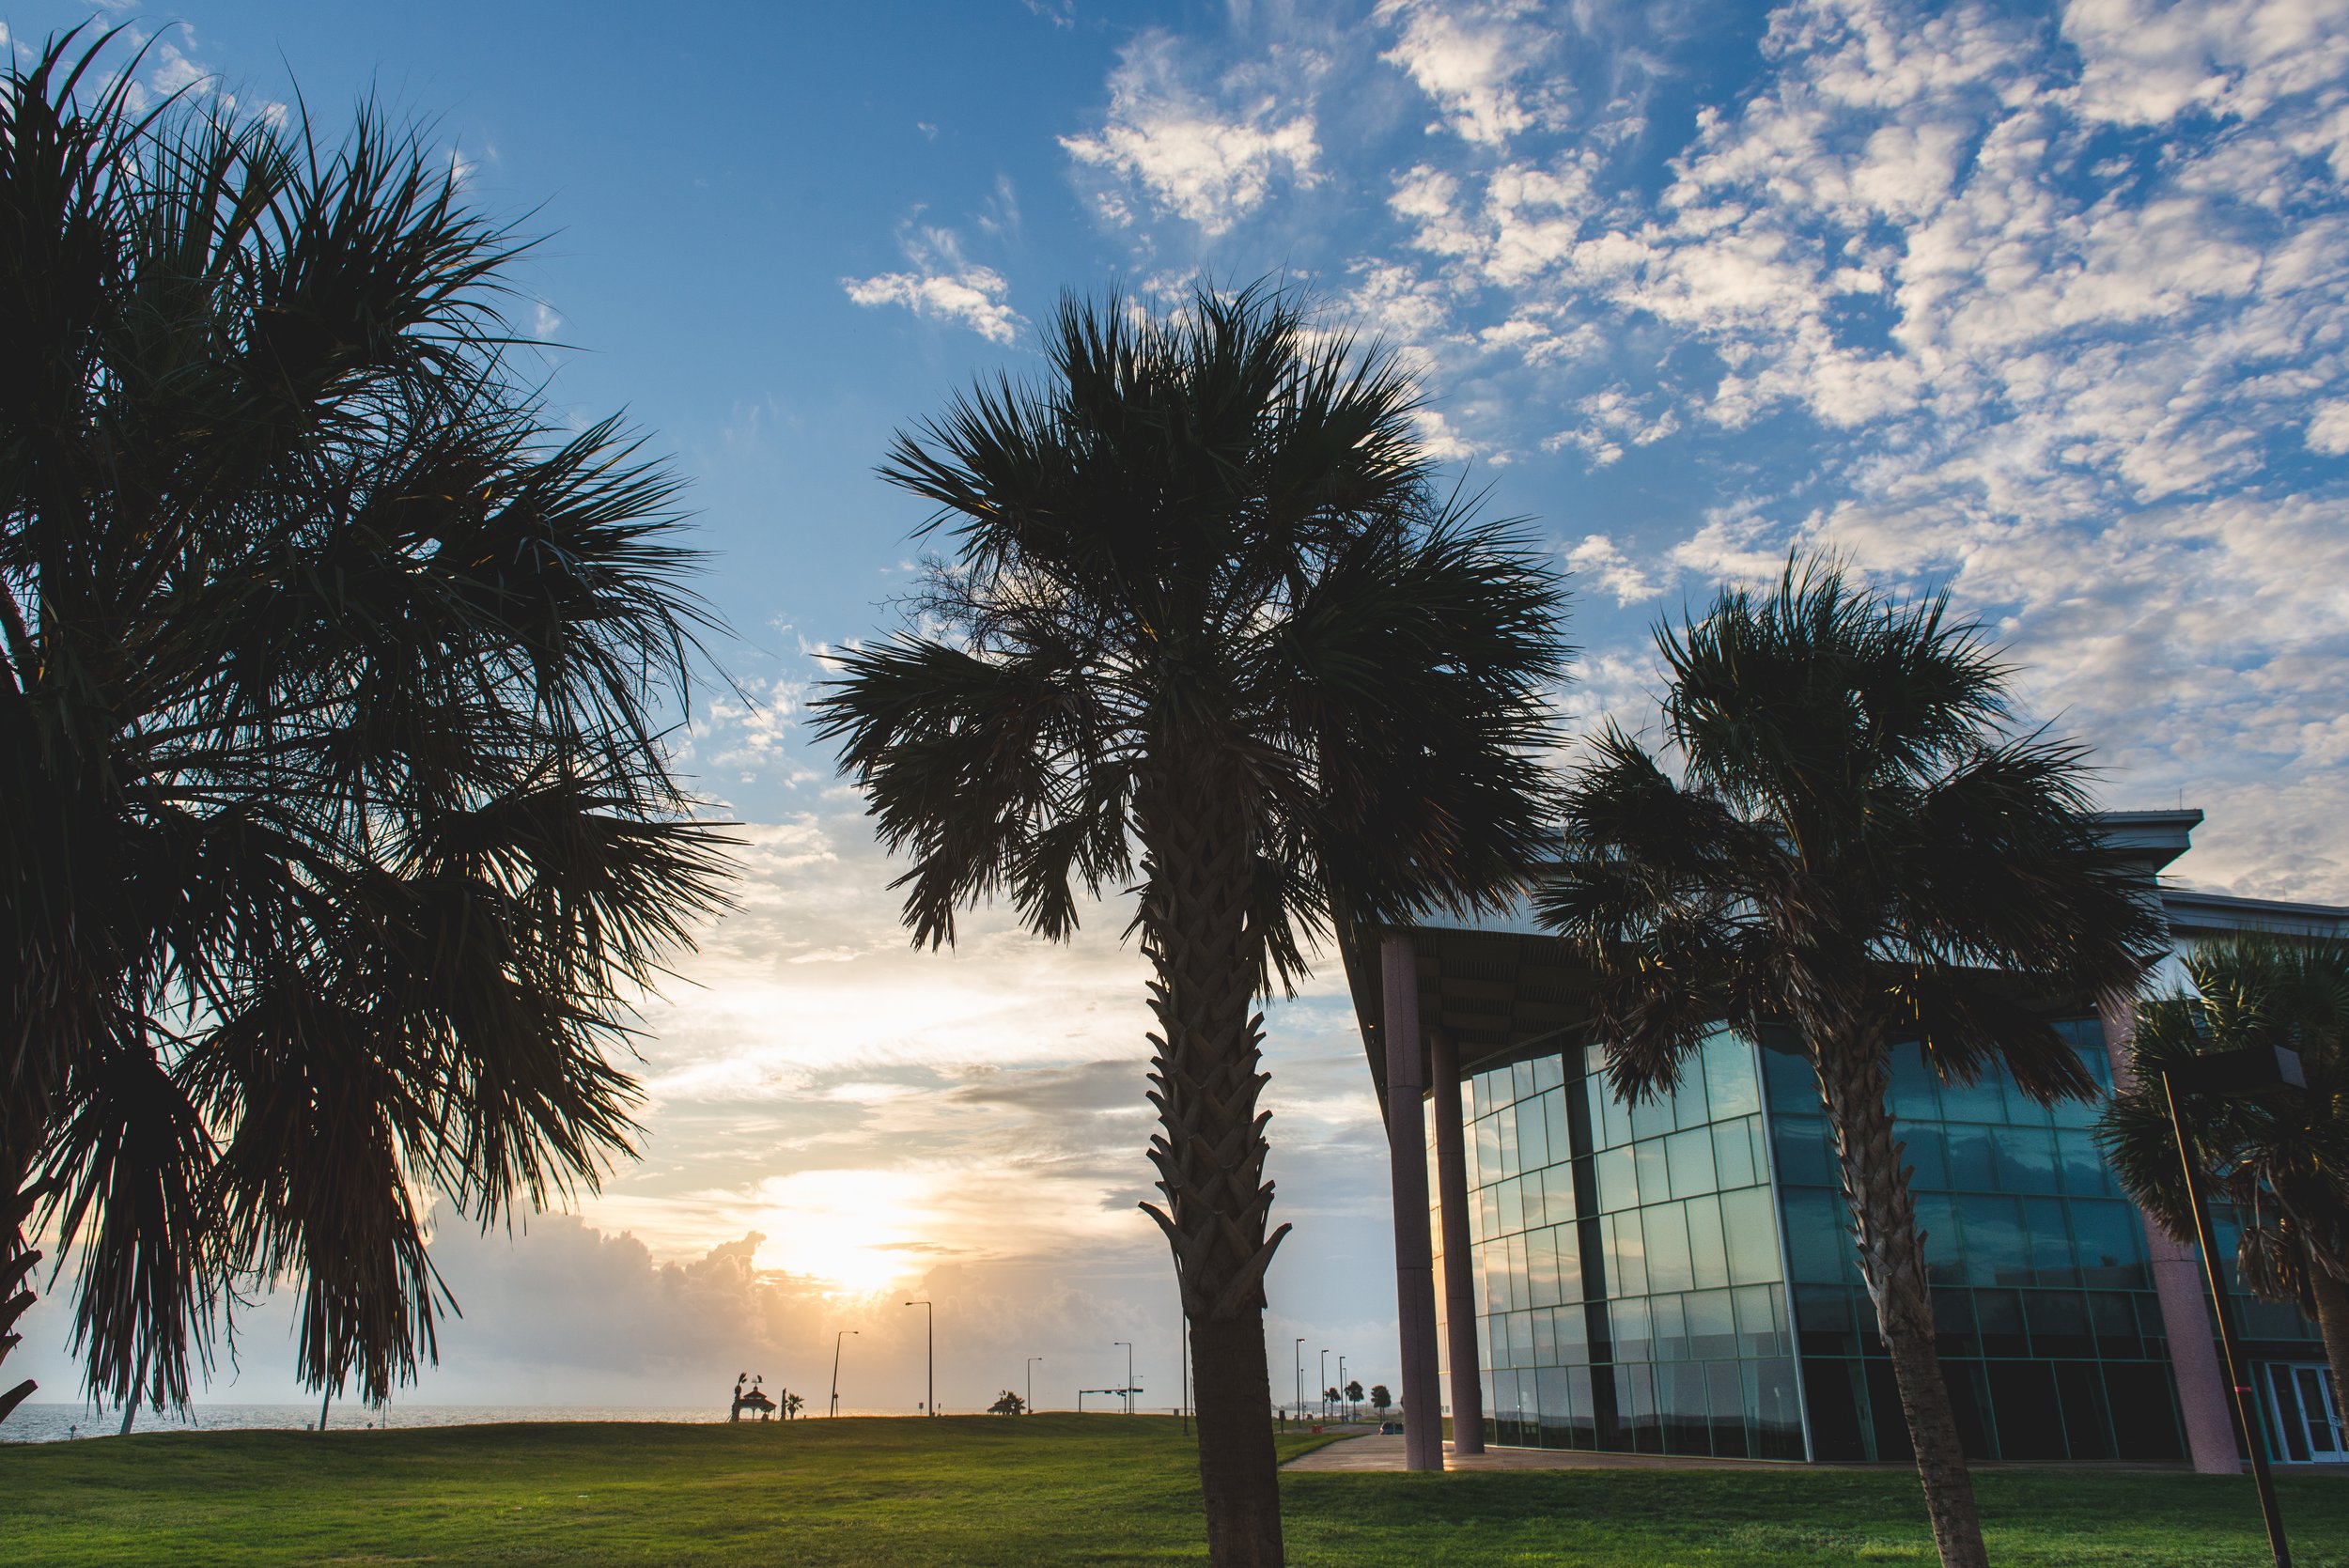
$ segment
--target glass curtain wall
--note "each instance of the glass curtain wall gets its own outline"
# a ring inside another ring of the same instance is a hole
[[[1596,1048],[1535,1057],[1468,1075],[1464,1083],[1465,1152],[1480,1351],[1491,1441],[1511,1445],[1801,1460],[1805,1453],[1754,1048],[1724,1032],[1708,1041],[1673,1094],[1626,1107],[1610,1093]]]
[[[1943,1367],[1968,1454],[2008,1460],[2170,1460],[2184,1452],[2162,1320],[2152,1287],[2138,1211],[2122,1197],[2091,1131],[2100,1107],[2092,1101],[2039,1107],[1999,1073],[1968,1085],[1940,1083],[1913,1044],[1895,1052],[1890,1091],[1924,1239]],[[1762,1053],[1792,1274],[1793,1299],[1815,1458],[1896,1460],[1912,1456],[1893,1379],[1859,1271],[1851,1224],[1813,1071],[1790,1040],[1773,1040]],[[2098,1084],[2109,1089],[2109,1068],[2097,1022],[2079,1018],[2059,1025]]]

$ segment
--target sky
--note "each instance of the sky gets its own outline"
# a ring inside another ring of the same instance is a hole
[[[623,409],[688,479],[706,593],[731,626],[679,747],[712,810],[746,825],[739,908],[715,924],[643,1020],[641,1154],[572,1207],[485,1234],[443,1215],[433,1250],[462,1307],[413,1402],[714,1404],[744,1368],[823,1400],[836,1343],[847,1406],[910,1410],[923,1396],[923,1295],[936,1301],[941,1404],[970,1409],[1034,1373],[1040,1405],[1122,1382],[1129,1340],[1144,1405],[1173,1405],[1180,1343],[1170,1262],[1146,1216],[1143,967],[1106,907],[1064,948],[982,914],[950,955],[910,950],[860,803],[804,725],[828,650],[889,629],[921,552],[922,506],[873,477],[888,438],[983,373],[1035,374],[1034,330],[1065,289],[1155,296],[1277,275],[1408,356],[1424,394],[1425,447],[1570,570],[1579,666],[1560,703],[1571,725],[1654,723],[1651,627],[1801,550],[1829,549],[1888,588],[1946,588],[2008,653],[2024,710],[2091,749],[2106,805],[2207,811],[2179,881],[2258,896],[2349,902],[2349,0],[1915,5],[1899,0],[1098,4],[1094,0],[644,7],[198,1],[95,12],[148,42],[141,85],[305,104],[330,128],[370,95],[446,151],[472,202],[544,240],[516,271],[515,325],[538,341],[553,405],[574,424]],[[1268,1018],[1275,1218],[1295,1223],[1268,1278],[1274,1389],[1330,1371],[1396,1382],[1385,1141],[1335,960]],[[295,1398],[284,1297],[253,1308],[207,1399]],[[37,1308],[21,1358],[57,1398],[77,1385],[60,1299]],[[20,53],[91,8],[6,0],[7,41]]]

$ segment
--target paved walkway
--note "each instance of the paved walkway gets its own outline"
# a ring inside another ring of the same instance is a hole
[[[1482,1454],[1456,1456],[1445,1446],[1446,1470],[1661,1469],[1786,1469],[1789,1462],[1681,1457],[1516,1448],[1494,1448]],[[1405,1437],[1372,1435],[1332,1443],[1290,1462],[1286,1467],[1297,1471],[1399,1471],[1405,1468]]]

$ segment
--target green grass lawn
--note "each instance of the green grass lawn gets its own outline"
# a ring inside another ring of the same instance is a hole
[[[845,1420],[740,1426],[547,1425],[325,1434],[172,1433],[67,1444],[0,1447],[0,1561],[64,1567],[105,1563],[524,1563],[963,1564],[1008,1568],[1204,1560],[1190,1447],[1171,1419],[1048,1416],[1030,1419]],[[1932,1560],[1914,1479],[1900,1472],[1791,1469],[1781,1472],[1595,1471],[1455,1474],[1290,1474],[1283,1479],[1290,1560],[1300,1565],[1755,1565]],[[2127,1565],[2131,1568],[2253,1568],[2267,1561],[2249,1483],[2170,1474],[1991,1471],[1978,1478],[1995,1563]],[[2287,1476],[2282,1502],[2302,1568],[2349,1568],[2349,1477]],[[1316,1444],[1301,1436],[1282,1439],[1284,1458]]]

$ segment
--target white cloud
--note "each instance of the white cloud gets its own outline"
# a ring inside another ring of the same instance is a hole
[[[1403,70],[1441,112],[1442,119],[1428,130],[1449,129],[1468,143],[1497,147],[1531,128],[1553,121],[1538,92],[1528,92],[1521,83],[1533,72],[1552,36],[1534,6],[1521,3],[1443,7],[1425,0],[1385,0],[1376,14],[1378,22],[1401,24],[1399,40],[1380,57]]]
[[[2307,427],[2306,442],[2310,449],[2327,455],[2349,455],[2349,398],[2337,398],[2318,405]]]
[[[841,280],[849,300],[862,306],[902,305],[920,317],[969,328],[991,342],[1007,344],[1015,340],[1027,322],[1008,303],[1008,282],[994,269],[966,260],[958,238],[946,228],[908,226],[900,235],[900,245],[914,270]]]
[[[1278,186],[1308,188],[1315,181],[1320,150],[1311,106],[1293,107],[1255,75],[1227,80],[1209,92],[1190,85],[1183,57],[1172,37],[1149,32],[1128,46],[1110,82],[1111,104],[1104,125],[1096,132],[1062,138],[1061,145],[1078,163],[1112,176],[1113,182],[1095,193],[1101,214],[1115,224],[1132,221],[1131,190],[1136,186],[1151,210],[1174,214],[1216,236],[1265,203]]]

